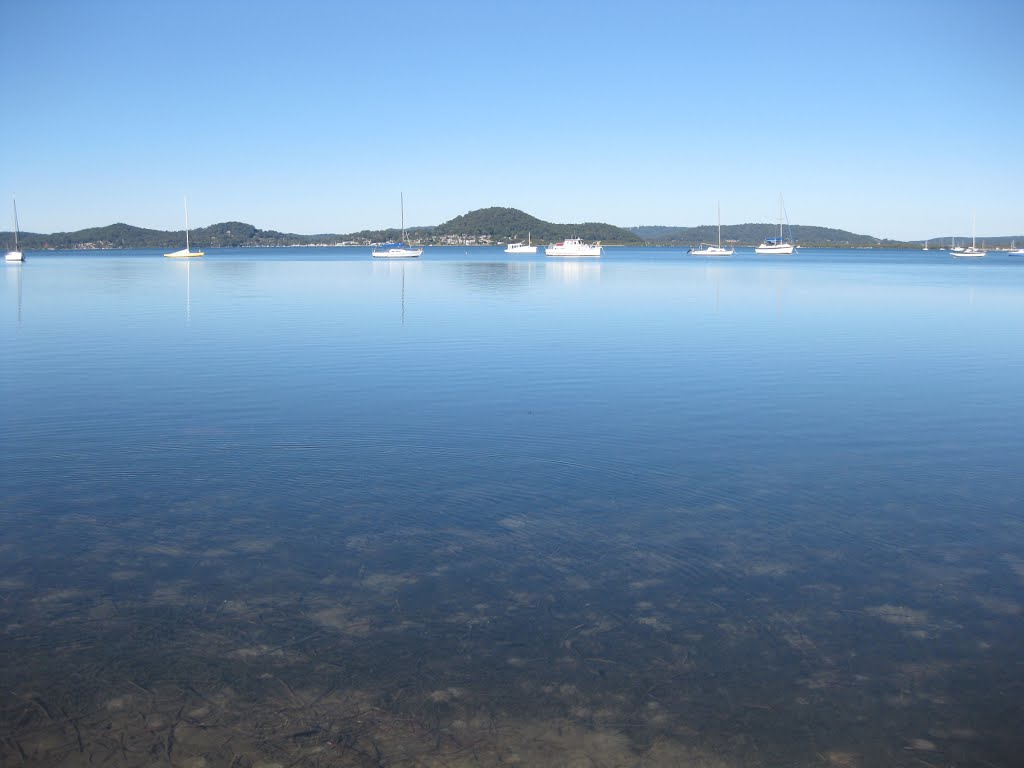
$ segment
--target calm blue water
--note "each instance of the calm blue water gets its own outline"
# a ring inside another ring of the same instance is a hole
[[[973,263],[940,252],[806,251],[797,256],[700,260],[678,249],[608,249],[601,260],[563,261],[471,249],[428,249],[420,262],[373,262],[367,249],[253,249],[216,251],[186,264],[147,251],[31,254],[25,264],[0,270],[0,467],[0,611],[1,763],[35,765],[136,764],[449,765],[1013,765],[1024,748],[1018,727],[1024,704],[1024,413],[1018,396],[1024,376],[1024,258],[995,254]]]

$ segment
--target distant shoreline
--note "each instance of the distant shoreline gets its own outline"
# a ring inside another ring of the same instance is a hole
[[[46,253],[89,253],[113,251],[150,251],[155,256],[161,256],[170,246],[133,246],[83,245],[68,247],[21,247],[25,252]],[[931,248],[925,251],[918,244],[891,244],[876,246],[797,243],[797,250],[872,251],[916,251],[940,253],[949,252],[949,248]],[[380,244],[368,243],[364,244],[306,244],[201,246],[207,251],[294,249],[368,249]],[[602,244],[604,248],[657,250],[672,249],[683,250],[692,247],[686,244],[674,243]],[[502,254],[507,243],[481,244],[422,244],[410,241],[425,248],[440,250],[473,248],[478,249],[501,249]],[[1010,250],[1008,245],[986,245],[988,252],[1005,252]],[[729,243],[736,248],[753,250],[759,244]],[[537,255],[543,255],[543,249],[549,244],[538,244],[540,251]],[[0,232],[0,241],[4,237]]]
[[[260,229],[244,222],[230,221],[188,230],[191,244],[202,249],[256,247],[365,247],[402,240],[423,247],[494,247],[528,240],[541,246],[574,237],[608,247],[693,247],[720,239],[723,244],[739,247],[755,247],[767,237],[780,236],[778,223],[754,222],[718,226],[704,225],[693,227],[647,225],[628,228],[597,222],[562,224],[547,222],[514,208],[492,207],[471,211],[439,225],[359,231],[346,234],[328,233],[305,235]],[[18,240],[25,251],[159,249],[176,250],[185,245],[186,232],[149,229],[117,222],[108,226],[45,234],[21,232]],[[803,248],[920,250],[926,243],[948,245],[955,241],[964,244],[970,239],[957,233],[915,240],[895,240],[813,225],[786,225],[785,237]],[[981,247],[992,249],[1011,247],[1015,241],[1024,243],[1024,235],[980,238]],[[0,232],[0,242],[13,242],[13,233]]]

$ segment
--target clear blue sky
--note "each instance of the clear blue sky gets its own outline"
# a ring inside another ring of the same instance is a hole
[[[22,229],[42,233],[120,222],[161,229],[181,228],[181,195],[187,194],[193,227],[236,219],[264,228],[303,234],[398,226],[400,191],[405,193],[407,225],[436,224],[478,207],[511,206],[554,222],[603,221],[620,225],[713,223],[716,200],[721,200],[723,224],[775,220],[781,191],[791,220],[897,239],[968,235],[976,211],[978,237],[1024,233],[1024,1],[951,2],[519,2],[195,2],[8,0],[0,4],[3,108],[0,194],[17,194]]]

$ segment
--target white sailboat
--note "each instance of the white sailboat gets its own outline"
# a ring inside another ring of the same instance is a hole
[[[976,248],[975,227],[976,217],[972,217],[972,246],[963,248],[958,251],[954,248],[954,258],[977,258],[984,257],[988,251]]]
[[[734,247],[723,247],[721,239],[720,201],[717,208],[718,212],[718,246],[702,242],[697,249],[691,248],[689,251],[692,255],[712,257],[722,257],[734,255]]]
[[[528,239],[526,244],[521,242],[511,243],[508,244],[504,252],[506,253],[535,254],[537,253],[537,246],[532,246],[530,232],[528,232]]]
[[[13,232],[14,242],[13,250],[7,251],[5,255],[5,262],[16,263],[24,262],[24,254],[20,249],[18,241],[19,227],[15,197],[12,195],[13,216],[14,228]]]
[[[171,253],[164,253],[165,257],[172,258],[185,258],[200,257],[204,256],[204,252],[198,251],[194,252],[190,250],[189,233],[187,206],[187,198],[184,198],[185,232],[186,240],[186,244],[185,248]]]
[[[593,244],[587,244],[580,238],[567,238],[562,242],[550,245],[545,248],[545,255],[551,257],[600,257],[602,253],[602,247],[598,241]]]
[[[926,240],[922,249],[924,251],[929,251],[929,240]]]
[[[1024,255],[1024,248],[1016,249],[1015,244],[1015,240],[1011,242],[1011,247],[1010,245],[1009,255]]]
[[[372,251],[373,258],[415,258],[421,256],[423,252],[423,248],[415,248],[408,246],[405,242],[404,217],[404,193],[400,193],[401,213],[401,241],[393,243],[385,243],[375,247]]]
[[[792,241],[791,232],[788,238],[783,238],[783,221],[785,217],[786,219],[783,198],[780,192],[779,237],[769,237],[764,240],[761,245],[755,247],[755,253],[760,254],[779,254],[784,255],[793,254],[796,247]],[[788,217],[786,220],[788,230]]]

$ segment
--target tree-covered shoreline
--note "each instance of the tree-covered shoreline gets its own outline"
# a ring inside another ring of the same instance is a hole
[[[547,222],[513,208],[492,207],[471,211],[437,226],[413,227],[406,229],[406,240],[423,245],[493,245],[526,240],[528,235],[535,244],[541,245],[575,237],[610,245],[689,246],[718,240],[717,225],[690,227],[662,226],[641,226],[628,229],[598,222],[563,224]],[[190,230],[190,242],[199,248],[366,245],[396,240],[402,236],[398,229],[366,230],[345,234],[320,234],[306,235],[266,230],[241,222],[225,222]],[[26,250],[175,249],[183,245],[186,232],[154,230],[118,223],[107,226],[47,234],[24,232],[19,234],[20,246]],[[790,228],[797,243],[806,247],[859,248],[921,248],[921,242],[904,242],[817,226],[795,225]],[[753,246],[775,233],[777,225],[769,223],[722,225],[722,242],[739,246]],[[988,248],[1010,246],[1012,237],[986,238]],[[0,242],[13,241],[11,232],[2,232]],[[932,239],[933,246],[941,247],[940,239]]]

